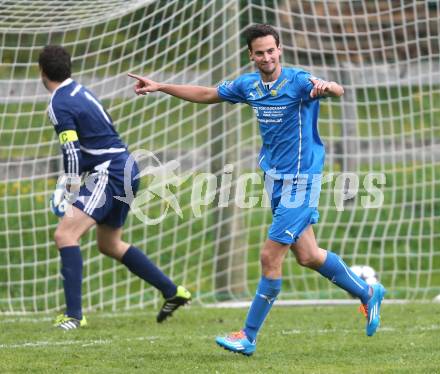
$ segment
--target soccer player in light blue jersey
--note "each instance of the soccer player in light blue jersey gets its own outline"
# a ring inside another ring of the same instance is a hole
[[[289,249],[293,252],[299,264],[314,270],[361,300],[363,310],[367,318],[366,332],[369,337],[374,334],[380,322],[379,309],[386,290],[379,283],[371,287],[354,273],[337,254],[320,248],[316,241],[312,225],[318,222],[319,216],[317,208],[325,153],[324,146],[320,139],[317,126],[319,110],[319,99],[327,97],[341,97],[345,91],[339,84],[319,79],[300,69],[282,67],[280,60],[282,52],[278,33],[271,26],[258,24],[250,27],[246,32],[246,36],[250,59],[255,63],[258,72],[242,75],[233,81],[225,82],[214,88],[186,85],[163,84],[132,74],[128,74],[137,80],[134,91],[139,95],[159,91],[196,103],[218,103],[224,101],[231,103],[246,103],[252,107],[258,119],[262,140],[259,164],[265,175],[265,187],[271,199],[273,220],[260,255],[262,275],[243,328],[238,332],[216,339],[217,344],[230,351],[250,355],[255,351],[257,335],[281,288],[282,278],[282,263]]]
[[[85,326],[87,322],[82,312],[81,298],[82,274],[83,263],[78,240],[92,227],[96,224],[97,245],[100,252],[121,262],[132,272],[161,291],[165,301],[157,317],[157,322],[162,322],[180,306],[186,304],[192,295],[182,286],[177,286],[140,250],[122,240],[122,228],[129,210],[129,204],[114,197],[125,196],[124,183],[130,186],[134,195],[137,191],[139,182],[137,178],[138,170],[136,164],[129,161],[130,155],[115,129],[111,118],[97,98],[88,89],[71,79],[71,59],[67,51],[60,46],[46,46],[40,54],[39,60],[42,82],[51,95],[48,111],[50,119],[59,138],[63,155],[65,173],[58,181],[56,190],[51,200],[51,209],[58,216],[62,217],[55,232],[55,242],[60,254],[66,307],[66,312],[56,318],[55,326],[65,330],[70,330]],[[125,176],[124,171],[128,161],[132,166],[131,175]],[[80,184],[81,173],[90,173],[85,184]]]

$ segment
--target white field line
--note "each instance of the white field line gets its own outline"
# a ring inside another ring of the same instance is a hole
[[[53,322],[55,318],[55,313],[51,316],[34,316],[36,317],[28,316],[20,316],[5,318],[0,318],[0,324],[27,323]],[[133,317],[154,316],[158,313],[154,311],[138,311],[136,312],[130,311],[126,312],[113,312],[115,313],[107,312],[93,312],[94,315],[99,315],[99,318],[105,318],[112,319],[110,318]],[[89,315],[85,312],[86,316]]]
[[[140,336],[142,337],[124,338],[105,339],[89,340],[75,340],[53,341],[42,341],[28,342],[9,344],[0,344],[0,349],[32,348],[46,347],[67,346],[71,346],[73,345],[85,347],[97,345],[108,345],[117,342],[150,341],[148,342],[153,343],[160,338],[156,336]]]
[[[355,299],[319,299],[315,300],[311,299],[312,300],[277,300],[273,306],[294,306],[298,307],[305,306],[329,306],[352,305],[358,305],[360,304],[359,300]],[[211,308],[245,308],[250,307],[251,301],[232,301],[230,302],[222,302],[210,304],[205,304],[204,307]],[[399,299],[385,299],[382,304],[403,304],[416,303],[414,304],[423,303],[431,303],[431,301],[414,301]]]
[[[23,348],[56,347],[61,346],[78,346],[85,347],[103,345],[110,345],[114,343],[119,343],[123,342],[127,343],[139,341],[146,341],[153,345],[156,341],[169,339],[169,337],[160,336],[139,336],[141,337],[123,338],[116,337],[112,339],[84,340],[43,341],[39,341],[8,344],[0,344],[0,350]],[[340,333],[352,334],[358,332],[359,329],[293,329],[289,330],[282,330],[280,334],[283,335],[296,335],[300,334],[311,335],[320,335]],[[403,332],[413,332],[417,333],[429,331],[440,331],[440,325],[435,324],[428,326],[417,326],[410,328],[406,328]],[[402,332],[402,328],[398,328],[386,326],[379,329],[381,333],[396,332]],[[185,335],[186,339],[195,339],[212,340],[214,336],[195,335],[191,336]]]
[[[313,330],[309,329],[305,330],[297,329],[291,329],[289,330],[282,330],[280,335],[288,335],[311,334],[324,334],[345,333],[350,334],[355,333],[359,329],[317,329]],[[436,331],[440,330],[440,325],[431,325],[429,326],[417,326],[410,328],[400,329],[402,328],[396,328],[388,326],[382,327],[379,328],[378,332],[396,332],[400,331],[405,332],[415,332]]]

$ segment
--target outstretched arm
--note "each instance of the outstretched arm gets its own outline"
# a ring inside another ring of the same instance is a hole
[[[313,88],[310,93],[310,98],[320,97],[324,97],[328,96],[339,97],[344,94],[344,90],[342,86],[335,82],[331,82],[319,79],[313,78],[309,78],[313,85]]]
[[[206,103],[206,104],[223,102],[218,95],[217,88],[200,86],[190,85],[165,84],[156,82],[144,77],[139,76],[128,72],[128,76],[129,76],[137,80],[134,90],[137,95],[144,95],[153,92],[159,91],[195,103]]]

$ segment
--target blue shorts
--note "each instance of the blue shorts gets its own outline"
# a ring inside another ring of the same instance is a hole
[[[318,222],[319,218],[318,206],[321,187],[321,179],[319,174],[315,176],[304,176],[296,181],[290,180],[276,180],[265,174],[265,188],[270,198],[273,217],[273,220],[268,232],[269,239],[282,244],[291,244],[296,242],[303,232],[310,224],[314,224]]]
[[[133,163],[126,178],[124,174],[126,166],[130,165],[127,161],[130,155],[128,152],[124,152],[104,162],[95,166],[93,171],[84,178],[84,182],[81,186],[78,198],[73,205],[91,217],[99,224],[105,224],[115,228],[118,228],[123,226],[129,211],[130,207],[128,202],[120,200],[114,197],[126,197],[127,193],[126,189],[131,189],[134,198],[138,190],[139,186],[139,179],[134,179],[139,172],[137,164]]]

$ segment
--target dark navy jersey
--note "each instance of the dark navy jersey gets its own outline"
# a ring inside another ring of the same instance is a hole
[[[319,100],[310,98],[310,93],[313,87],[310,80],[312,76],[305,71],[293,68],[283,68],[279,77],[269,88],[264,85],[258,72],[242,75],[233,81],[226,81],[218,86],[218,94],[220,98],[231,103],[246,103],[251,106],[255,113],[259,124],[262,141],[262,146],[259,158],[259,164],[263,171],[276,179],[294,179],[303,174],[318,174],[322,172],[325,153],[323,144],[320,139],[317,126],[319,110]]]
[[[68,78],[53,92],[48,109],[48,113],[55,130],[59,137],[64,157],[64,167],[66,173],[79,175],[83,171],[90,171],[96,166],[126,151],[126,146],[121,140],[115,129],[111,118],[97,98],[87,89],[70,78]]]

